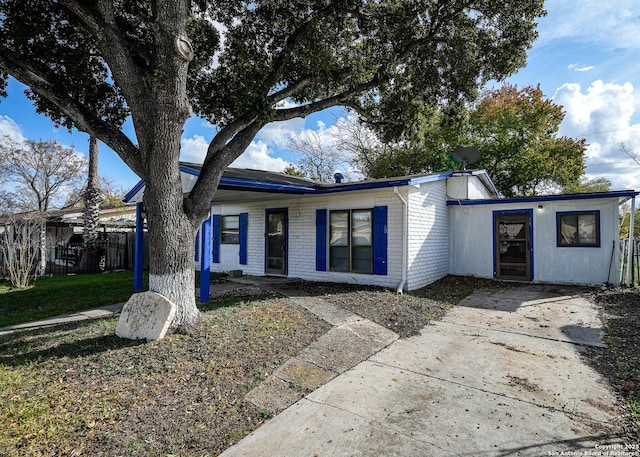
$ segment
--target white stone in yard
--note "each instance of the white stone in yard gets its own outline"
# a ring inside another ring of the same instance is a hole
[[[116,335],[122,338],[133,339],[145,339],[148,341],[162,339],[165,335],[176,314],[176,306],[172,302],[162,295],[154,292],[145,292],[141,293],[133,294],[124,306],[116,329]]]

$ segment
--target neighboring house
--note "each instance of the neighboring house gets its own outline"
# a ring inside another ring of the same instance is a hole
[[[401,290],[415,290],[450,274],[525,281],[576,284],[618,284],[620,280],[620,260],[618,206],[639,193],[630,191],[508,199],[501,198],[485,170],[439,173],[384,179],[326,184],[273,172],[230,168],[225,171],[212,203],[211,212],[196,240],[196,264],[203,272],[240,270],[249,275],[276,275],[312,280],[376,285]],[[190,192],[199,173],[199,165],[183,163],[181,167],[184,193]],[[125,198],[125,202],[136,202],[141,216],[144,182],[140,182]],[[202,233],[206,234],[208,243],[202,243]]]
[[[21,221],[37,220],[44,223],[44,231],[35,232],[30,235],[38,245],[44,235],[45,249],[39,251],[38,257],[41,264],[41,271],[45,274],[66,274],[76,272],[83,250],[83,228],[84,208],[68,208],[58,210],[50,210],[43,214],[33,213],[18,214],[0,218],[0,235],[7,230],[13,230],[11,226],[20,225]],[[106,264],[100,267],[110,269],[125,269],[133,266],[133,261],[129,261],[129,252],[133,254],[133,244],[134,238],[132,234],[135,224],[135,206],[101,209],[98,224],[100,234],[98,244],[99,252]],[[6,241],[0,236],[0,243]]]

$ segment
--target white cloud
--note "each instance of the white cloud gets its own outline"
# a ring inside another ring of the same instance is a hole
[[[243,154],[231,164],[232,167],[243,168],[247,168],[261,170],[274,171],[278,172],[283,170],[290,163],[279,157],[273,157],[273,150],[269,149],[266,143],[262,141],[253,141],[251,144]]]
[[[24,142],[25,138],[22,133],[21,127],[10,117],[5,115],[0,115],[0,140],[6,136],[19,143]]]
[[[276,122],[270,123],[263,127],[257,135],[256,138],[270,146],[280,149],[286,149],[290,137],[293,132],[303,129],[305,121],[301,118],[296,118],[288,121]]]
[[[640,188],[640,166],[624,153],[622,149],[623,144],[631,151],[640,152],[640,124],[633,124],[632,118],[637,103],[633,85],[629,83],[621,84],[610,84],[599,80],[594,82],[584,92],[579,84],[563,84],[556,92],[553,98],[554,102],[563,106],[566,113],[565,118],[560,128],[560,134],[576,138],[586,138],[589,145],[586,152],[587,176],[592,177],[605,177],[613,183],[613,188]]]
[[[637,0],[617,0],[613,2],[604,2],[600,0],[583,0],[579,1],[553,0],[546,0],[545,5],[548,15],[540,20],[540,36],[543,41],[569,37],[582,42],[593,43],[612,49],[640,49],[640,41],[637,36],[640,25]]]
[[[254,141],[240,157],[233,162],[231,166],[241,168],[248,168],[273,171],[282,171],[288,164],[288,162],[278,157],[273,157],[273,151],[268,148],[266,143],[259,141]],[[181,160],[194,163],[203,163],[209,144],[202,135],[195,135],[190,138],[183,138],[181,142]]]
[[[591,65],[589,66],[576,64],[572,64],[567,67],[578,72],[587,72],[595,68],[595,66]]]
[[[183,161],[195,163],[203,163],[207,150],[209,144],[203,136],[197,134],[190,138],[183,138],[181,141],[181,150],[180,159]]]

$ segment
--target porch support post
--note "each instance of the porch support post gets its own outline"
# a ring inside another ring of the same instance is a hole
[[[135,241],[134,266],[134,290],[139,293],[143,288],[143,274],[144,252],[144,224],[143,215],[144,205],[141,201],[136,204],[136,218]]]
[[[201,232],[200,275],[200,302],[205,303],[209,301],[210,291],[210,274],[211,252],[211,217],[209,216],[202,224]]]
[[[631,199],[631,206],[630,221],[628,243],[627,272],[626,285],[630,287],[633,286],[633,264],[634,242],[634,226],[635,222],[634,219],[636,208],[636,200],[634,195]]]

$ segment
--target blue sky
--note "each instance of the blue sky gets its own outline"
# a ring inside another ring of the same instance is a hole
[[[566,0],[546,0],[548,15],[539,22],[539,38],[529,52],[527,65],[508,80],[521,86],[540,84],[545,95],[564,107],[566,114],[560,133],[571,137],[588,139],[587,174],[589,178],[604,177],[612,181],[614,189],[640,189],[640,166],[622,151],[622,143],[631,151],[640,153],[640,10],[636,0],[581,0],[577,2]],[[309,131],[315,131],[329,140],[331,131],[339,130],[336,119],[347,114],[340,109],[300,119],[266,126],[258,135],[245,154],[235,162],[235,166],[279,171],[296,158],[294,154],[286,149],[288,139],[292,134],[303,135]],[[66,145],[72,145],[81,153],[88,154],[88,135],[57,127],[44,116],[36,114],[32,104],[22,93],[23,87],[13,79],[8,87],[9,97],[0,102],[0,135],[9,134],[15,138],[52,139]],[[200,161],[214,132],[210,125],[198,118],[192,118],[187,123],[182,140],[183,160]],[[100,173],[128,190],[139,180],[113,152],[101,143],[100,148]]]

